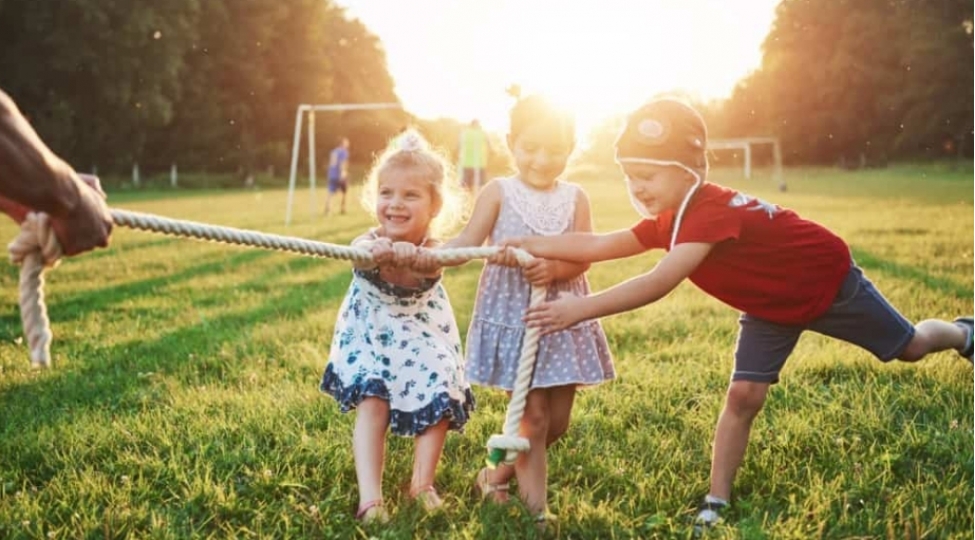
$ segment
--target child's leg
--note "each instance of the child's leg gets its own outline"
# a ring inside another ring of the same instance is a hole
[[[415,450],[414,465],[410,488],[410,494],[415,497],[421,493],[433,487],[437,466],[441,457],[449,424],[448,420],[444,419],[435,425],[428,428],[415,438]]]
[[[549,425],[544,446],[549,447],[562,437],[567,431],[576,394],[576,385],[567,385],[548,389],[550,396],[549,413]],[[502,463],[493,470],[482,470],[479,474],[484,476],[478,480],[487,485],[481,487],[498,486],[505,486],[515,475],[515,470],[513,466]],[[497,492],[494,498],[495,502],[503,502],[507,499],[506,492],[502,494]]]
[[[711,470],[710,495],[726,501],[730,500],[732,485],[736,474],[745,454],[752,423],[764,404],[771,383],[740,380],[731,382],[728,390],[724,407],[717,423],[714,440]]]
[[[971,338],[968,330],[959,324],[940,320],[929,319],[922,321],[915,326],[915,333],[902,352],[898,355],[898,359],[909,362],[914,362],[933,352],[948,350],[955,350],[962,352],[967,346]]]
[[[567,432],[576,394],[576,384],[550,388],[549,417],[549,427],[546,440],[546,447],[549,447],[557,441]]]
[[[370,397],[363,400],[358,406],[353,438],[353,448],[359,491],[360,506],[370,502],[382,499],[382,490],[381,486],[385,449],[385,441],[389,420],[389,403],[379,398]]]
[[[934,351],[955,350],[967,358],[971,356],[971,319],[959,319],[954,322],[939,320],[926,320],[914,325],[893,307],[859,268],[854,266],[841,288],[832,306],[820,317],[809,324],[808,329],[855,344],[874,354],[880,360],[885,362],[895,359],[914,363]]]
[[[530,451],[520,454],[515,464],[520,497],[532,513],[536,514],[545,511],[547,504],[547,456],[546,443],[549,427],[549,411],[550,391],[546,389],[537,389],[529,392],[518,433],[529,440]]]
[[[730,499],[734,479],[745,455],[752,422],[764,404],[770,385],[778,381],[779,373],[802,333],[802,328],[771,323],[745,314],[739,318],[740,329],[736,345],[734,369],[723,409],[716,425],[712,455],[710,490],[702,511],[703,521],[710,523],[717,519],[717,514],[710,513],[706,507],[714,501],[726,505]]]

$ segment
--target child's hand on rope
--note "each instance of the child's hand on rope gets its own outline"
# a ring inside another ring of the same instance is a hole
[[[410,242],[399,241],[392,244],[393,254],[394,252],[393,264],[402,267],[412,267],[417,254],[417,246]]]
[[[373,262],[378,266],[383,266],[392,264],[394,262],[395,254],[393,248],[393,244],[390,239],[383,237],[379,237],[374,240],[369,248],[373,258]]]
[[[423,247],[419,247],[416,251],[416,256],[413,261],[412,268],[417,274],[431,277],[439,274],[442,268],[442,264],[436,256],[433,250]]]
[[[506,244],[494,254],[487,258],[487,262],[490,264],[494,264],[511,267],[516,267],[521,266],[514,254],[513,250]]]
[[[523,268],[523,272],[526,279],[534,286],[546,286],[555,280],[555,262],[547,259],[535,258],[526,264]],[[507,247],[505,251],[510,251]]]
[[[535,243],[536,236],[525,236],[523,237],[513,237],[504,240],[501,245],[506,248],[519,248],[535,256],[533,249],[537,246],[534,245]]]

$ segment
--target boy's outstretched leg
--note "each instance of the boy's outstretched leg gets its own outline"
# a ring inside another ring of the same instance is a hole
[[[972,358],[972,318],[962,317],[953,322],[931,319],[922,321],[915,326],[915,333],[911,340],[898,356],[899,360],[910,362],[918,361],[929,353],[953,349],[971,362]]]
[[[385,442],[389,419],[389,406],[387,402],[378,398],[370,397],[365,399],[357,406],[356,421],[353,436],[353,449],[359,492],[359,508],[355,517],[364,521],[386,521],[387,515],[382,504],[382,490],[381,486],[385,453]]]
[[[712,526],[718,521],[720,509],[728,505],[735,476],[746,452],[752,422],[763,406],[771,383],[746,381],[733,381],[729,387],[724,408],[721,413],[716,428],[712,456],[710,491],[700,508],[696,520],[697,524],[704,526]]]
[[[415,438],[415,450],[414,465],[410,488],[410,496],[418,501],[428,510],[433,510],[441,507],[443,503],[436,491],[434,484],[437,467],[441,457],[449,424],[448,420],[444,419],[429,428]]]
[[[973,362],[973,352],[975,352],[975,342],[972,341],[975,339],[975,319],[972,317],[960,317],[954,320],[954,323],[964,330],[966,335],[963,348],[959,349],[959,353],[969,361],[970,363]]]

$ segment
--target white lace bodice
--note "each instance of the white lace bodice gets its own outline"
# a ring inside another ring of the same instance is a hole
[[[532,188],[517,178],[512,177],[500,179],[506,200],[511,203],[511,207],[529,227],[539,234],[548,235],[553,235],[565,232],[574,215],[577,192],[577,185],[562,182],[558,182],[550,191],[540,191]]]

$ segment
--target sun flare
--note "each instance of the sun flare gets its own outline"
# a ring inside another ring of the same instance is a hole
[[[760,63],[760,44],[769,29],[778,0],[751,0],[740,2],[705,0],[639,2],[627,0],[561,3],[538,1],[498,0],[490,3],[418,1],[407,3],[381,3],[362,0],[344,0],[350,15],[361,19],[382,40],[399,95],[408,109],[422,117],[454,117],[462,121],[477,118],[490,129],[503,131],[511,101],[504,89],[516,82],[527,92],[542,93],[576,113],[581,133],[607,117],[628,110],[654,94],[678,89],[703,100],[728,96],[736,83]]]

